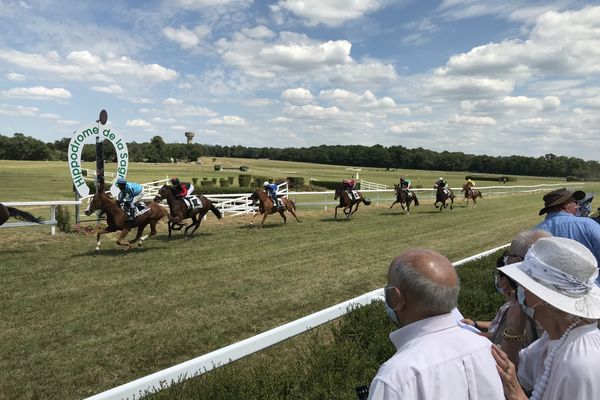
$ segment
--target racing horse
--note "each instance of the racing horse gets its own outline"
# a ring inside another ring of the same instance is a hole
[[[295,212],[296,208],[294,202],[286,197],[279,198],[282,206],[274,207],[273,201],[265,191],[261,190],[256,190],[250,195],[249,199],[252,201],[251,205],[255,207],[257,200],[259,203],[259,213],[263,214],[263,216],[260,227],[262,228],[268,215],[278,212],[284,220],[284,224],[288,221],[284,211],[289,211],[300,224],[302,222],[297,216]],[[251,224],[252,224],[257,214],[255,213],[252,219]]]
[[[440,211],[448,206],[446,203],[447,200],[450,200],[450,209],[453,210],[453,203],[455,196],[452,190],[448,187],[445,188],[435,185],[433,189],[437,189],[436,194],[436,200],[433,206],[437,208],[437,203],[441,203],[440,208],[439,206]]]
[[[477,197],[482,198],[482,194],[479,190],[475,189],[468,189],[467,184],[463,184],[462,189],[463,193],[464,191],[464,195],[463,202],[465,198],[466,200],[467,198],[467,206],[469,203],[469,199],[472,199],[474,204],[474,208],[476,205],[476,199]]]
[[[173,186],[163,185],[159,190],[157,196],[153,199],[157,203],[166,198],[170,213],[168,225],[169,239],[172,235],[172,230],[181,230],[184,225],[181,221],[191,218],[192,222],[185,228],[184,233],[189,239],[199,227],[203,218],[211,210],[218,219],[222,219],[222,214],[209,199],[202,195],[195,195],[201,201],[201,206],[190,210],[183,198],[176,196]],[[193,227],[192,231],[188,235],[188,230]]]
[[[29,213],[12,207],[5,206],[4,204],[0,203],[0,226],[4,224],[10,217],[13,217],[23,221],[26,221],[41,224],[44,222],[41,219],[36,217]]]
[[[135,242],[139,240],[138,246],[142,246],[144,241],[149,237],[156,235],[156,224],[163,218],[168,216],[167,210],[158,204],[154,202],[147,204],[150,210],[138,216],[133,220],[128,220],[128,216],[119,205],[109,194],[105,193],[102,184],[91,199],[89,204],[84,213],[89,216],[95,211],[100,210],[107,215],[107,222],[108,226],[102,230],[97,232],[97,240],[96,251],[100,250],[100,237],[101,235],[121,230],[116,242],[119,246],[126,246],[125,250],[130,249]],[[137,234],[135,238],[126,242],[121,242],[133,228],[137,228]],[[149,235],[142,236],[146,225],[150,225],[151,231]]]
[[[394,184],[395,188],[396,200],[390,207],[391,209],[396,203],[400,203],[403,211],[405,209],[404,204],[406,204],[407,214],[411,213],[410,212],[410,205],[414,200],[415,206],[419,206],[420,204],[416,195],[414,192],[404,188],[400,188],[400,184]]]
[[[356,191],[356,198],[352,199],[348,193],[344,189],[342,185],[337,186],[335,191],[334,200],[340,199],[340,204],[335,207],[335,211],[334,218],[337,218],[337,214],[338,208],[342,208],[344,213],[346,214],[346,219],[349,219],[357,210],[360,203],[364,203],[367,207],[372,202],[364,198],[360,192]]]

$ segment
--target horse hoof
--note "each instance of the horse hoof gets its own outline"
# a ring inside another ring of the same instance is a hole
[[[98,247],[96,247],[95,250],[98,251],[101,249]]]

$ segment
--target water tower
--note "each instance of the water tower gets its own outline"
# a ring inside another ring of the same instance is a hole
[[[195,135],[195,133],[190,131],[186,132],[185,131],[185,136],[187,139],[187,144],[191,144],[193,139]]]

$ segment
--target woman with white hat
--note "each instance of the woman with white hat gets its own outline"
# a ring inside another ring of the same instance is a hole
[[[528,251],[523,262],[509,265],[499,269],[519,284],[518,291],[519,302],[523,312],[509,312],[507,325],[502,336],[508,341],[520,341],[524,326],[525,314],[535,319],[546,331],[541,338],[519,353],[517,367],[510,361],[508,355],[494,345],[492,350],[507,399],[527,399],[525,392],[531,392],[531,399],[540,400],[583,400],[600,398],[600,331],[596,323],[600,317],[600,289],[595,282],[598,275],[598,266],[594,255],[583,245],[570,239],[558,237],[540,238]]]

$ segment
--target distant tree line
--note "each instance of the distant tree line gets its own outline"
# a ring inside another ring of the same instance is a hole
[[[275,160],[385,168],[396,168],[453,171],[469,171],[475,173],[483,173],[543,176],[574,176],[582,178],[600,178],[600,164],[596,161],[585,161],[579,158],[559,156],[550,153],[540,157],[472,155],[459,152],[437,152],[421,148],[411,149],[401,146],[326,145],[298,148],[285,148],[230,146],[195,144],[165,143],[160,136],[154,136],[149,143],[128,143],[129,157],[132,162],[168,162],[172,159],[184,161],[194,161],[201,156],[247,158],[253,159],[268,158]],[[70,138],[64,138],[48,144],[20,133],[15,133],[12,137],[0,135],[0,159],[9,160],[66,160]],[[88,144],[83,147],[82,156],[83,161],[94,161],[96,156],[94,144]],[[105,160],[116,161],[116,153],[108,140],[104,146]]]

